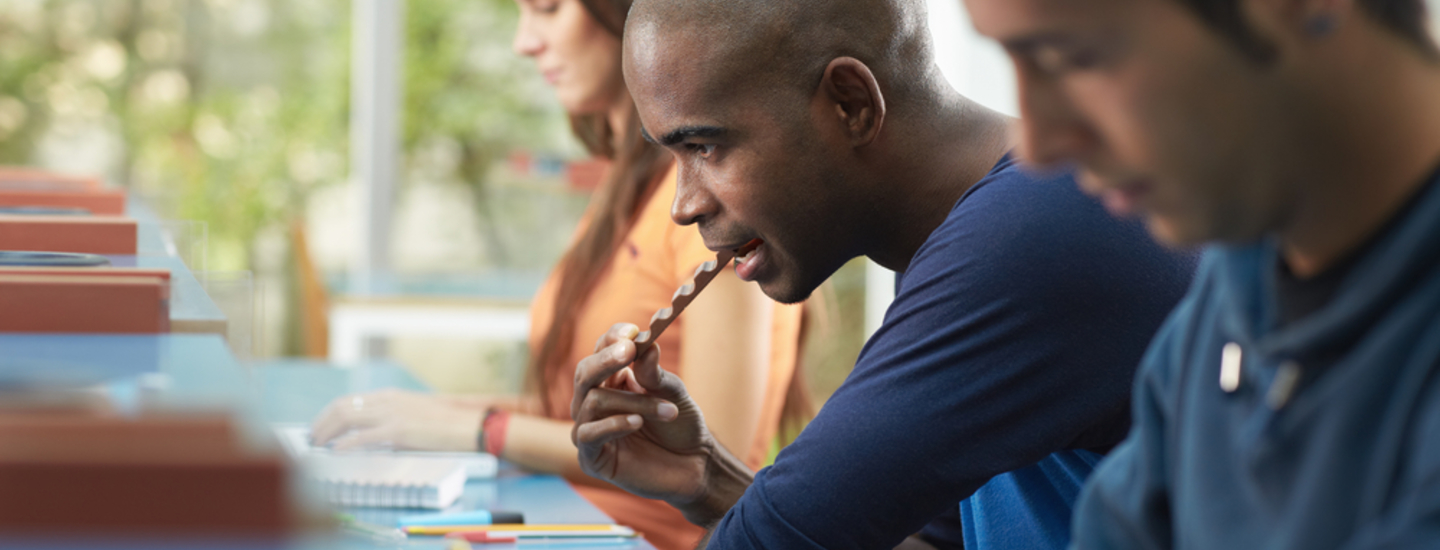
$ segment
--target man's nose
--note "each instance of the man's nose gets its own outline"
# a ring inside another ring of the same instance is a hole
[[[709,217],[713,217],[719,210],[719,205],[714,196],[708,190],[698,170],[688,168],[683,160],[679,164],[677,179],[675,199],[672,205],[672,218],[678,225],[688,225],[698,223]]]

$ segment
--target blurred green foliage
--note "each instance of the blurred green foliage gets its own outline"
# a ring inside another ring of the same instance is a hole
[[[435,181],[455,182],[470,187],[487,266],[548,270],[570,238],[569,229],[579,215],[574,195],[558,200],[536,200],[548,194],[544,189],[506,187],[493,179],[491,168],[514,148],[576,154],[581,151],[569,132],[568,123],[548,86],[539,79],[532,62],[512,52],[510,45],[519,13],[515,0],[408,0],[406,7],[404,140],[412,175]]]
[[[0,164],[44,165],[67,171],[98,171],[141,194],[162,214],[209,224],[209,269],[221,271],[256,269],[260,254],[256,236],[266,231],[285,231],[290,220],[303,214],[315,190],[347,182],[351,0],[0,0]],[[514,0],[406,0],[406,24],[403,141],[406,163],[402,180],[462,185],[471,191],[482,244],[481,264],[544,272],[567,243],[585,198],[526,178],[499,180],[495,166],[514,148],[576,156],[579,152],[558,106],[529,61],[511,53],[509,45],[517,15]],[[842,380],[859,349],[863,266],[853,262],[836,277],[836,303],[824,330],[815,331],[806,364],[821,400]]]
[[[62,170],[98,170],[147,197],[162,213],[209,223],[210,270],[251,269],[255,262],[255,236],[303,214],[308,197],[319,187],[345,183],[348,170],[350,0],[6,0],[0,3],[0,164],[47,165]],[[478,204],[484,204],[493,164],[513,148],[565,148],[563,117],[547,93],[539,93],[528,61],[510,54],[508,46],[516,15],[513,0],[408,0],[406,7],[404,142],[407,162],[402,181],[415,173],[472,187]],[[498,222],[482,213],[482,224]]]

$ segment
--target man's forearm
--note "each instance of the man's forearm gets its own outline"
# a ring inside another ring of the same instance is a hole
[[[691,522],[702,527],[713,528],[738,501],[754,480],[754,474],[745,464],[717,442],[712,442],[708,458],[703,494],[695,500],[684,503],[672,503]]]

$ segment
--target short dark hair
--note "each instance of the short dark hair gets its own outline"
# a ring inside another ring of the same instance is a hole
[[[1390,30],[1431,55],[1436,55],[1436,48],[1427,26],[1427,11],[1424,0],[1356,0],[1361,11]],[[1245,20],[1239,0],[1181,0],[1181,2],[1196,12],[1203,20],[1225,36],[1234,40],[1239,47],[1251,56],[1263,61],[1273,56],[1273,46],[1255,34]]]

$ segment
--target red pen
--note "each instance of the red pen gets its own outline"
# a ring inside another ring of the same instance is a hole
[[[518,538],[512,535],[506,536],[501,536],[493,535],[485,531],[467,531],[465,532],[453,532],[446,535],[446,538],[459,539],[469,542],[490,543],[514,543],[518,542]]]

